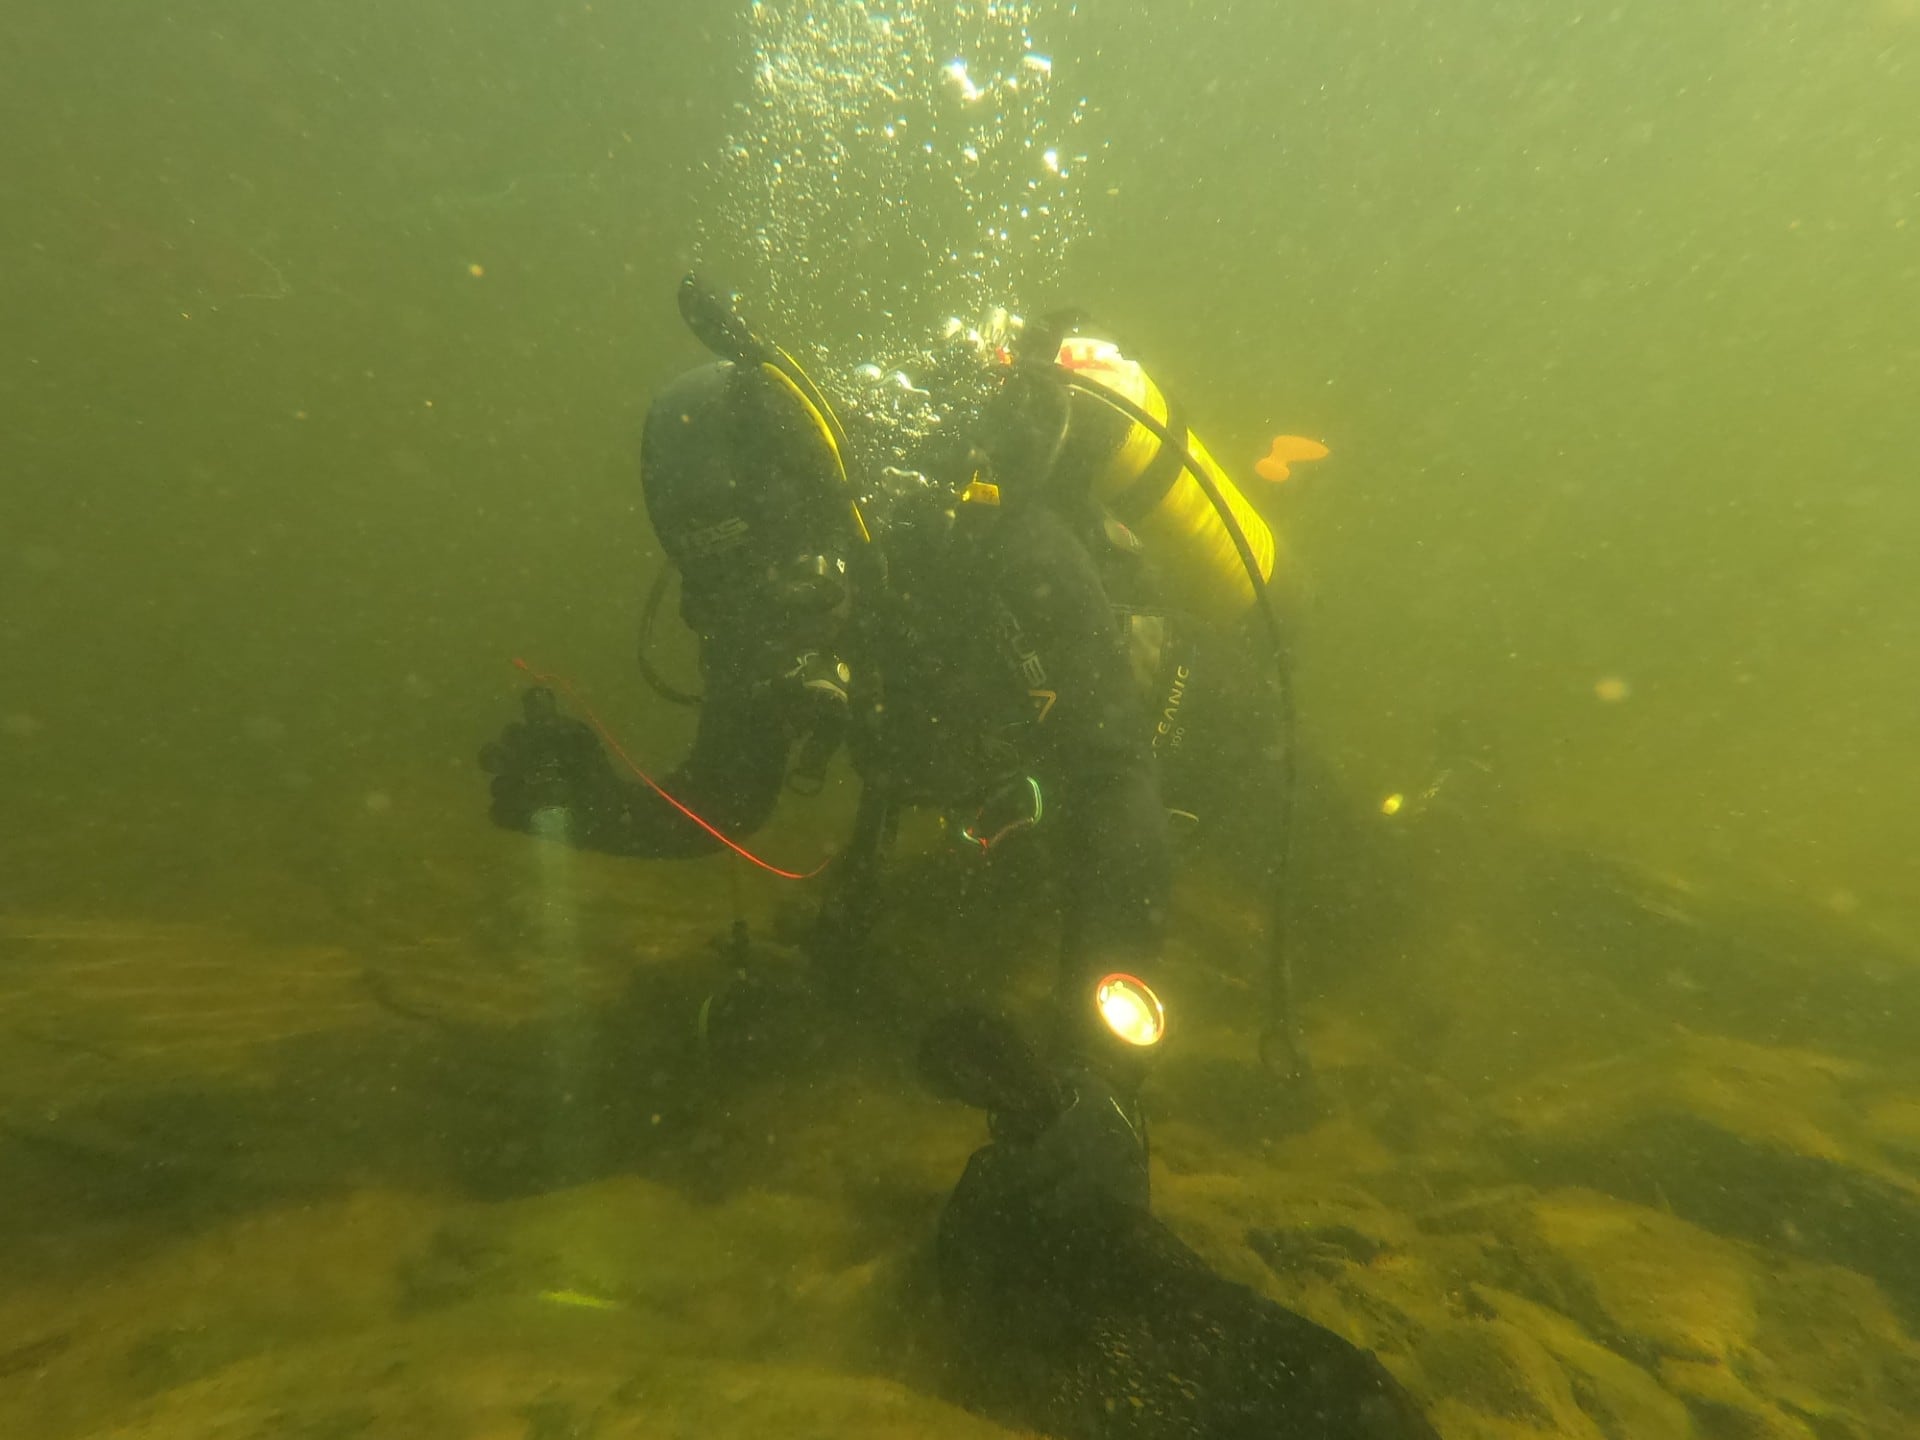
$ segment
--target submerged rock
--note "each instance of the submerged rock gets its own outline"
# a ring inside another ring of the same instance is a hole
[[[1658,1384],[1652,1375],[1618,1353],[1595,1340],[1569,1318],[1515,1294],[1478,1284],[1472,1286],[1472,1296],[1502,1321],[1519,1328],[1553,1357],[1566,1376],[1570,1393],[1585,1419],[1607,1440],[1684,1440],[1693,1433],[1686,1405]]]
[[[1721,1037],[1684,1035],[1613,1062],[1547,1075],[1501,1100],[1494,1143],[1544,1181],[1592,1187],[1671,1212],[1705,1229],[1797,1255],[1832,1261],[1874,1278],[1910,1325],[1920,1321],[1920,1183],[1883,1139],[1898,1134],[1912,1097],[1883,1093],[1864,1106],[1860,1092],[1874,1084],[1858,1066],[1809,1049],[1760,1046]]]
[[[1323,1440],[1439,1440],[1436,1432],[1395,1377],[1368,1351],[1214,1271],[1163,1223],[1136,1207],[1097,1194],[1077,1195],[1069,1208],[1034,1201],[1017,1156],[991,1144],[975,1154],[943,1215],[939,1249],[942,1287],[965,1339],[970,1390],[989,1410],[1070,1440],[1278,1440],[1301,1435]]]

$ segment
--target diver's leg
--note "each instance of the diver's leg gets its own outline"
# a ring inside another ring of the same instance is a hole
[[[880,786],[863,785],[851,837],[831,869],[828,890],[804,945],[816,974],[823,983],[836,986],[858,984],[867,943],[877,917],[879,885],[886,850],[897,827],[897,808]]]
[[[776,920],[776,934],[788,947],[797,946],[807,962],[803,973],[791,964],[791,949],[784,951],[788,963],[771,962],[751,942],[744,919],[736,917],[732,938],[721,947],[730,971],[701,1002],[694,1027],[705,1059],[714,1072],[737,1077],[789,1074],[798,1059],[818,1050],[830,1034],[825,1017],[858,991],[866,972],[863,960],[867,937],[874,923],[881,861],[893,831],[894,807],[872,786],[863,789],[852,833],[828,872],[825,897],[811,921],[789,910],[784,926]]]

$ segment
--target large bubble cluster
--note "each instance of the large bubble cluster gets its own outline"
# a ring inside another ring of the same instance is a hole
[[[1046,302],[1057,285],[1068,245],[1084,227],[1078,201],[1096,145],[1086,136],[1086,100],[1061,87],[1050,43],[1066,39],[1077,9],[1065,0],[755,0],[751,7],[752,90],[723,152],[710,167],[715,192],[701,227],[698,261],[709,274],[741,289],[751,311],[787,345],[841,380],[860,362],[896,360],[921,349],[949,316],[977,319],[995,308]]]

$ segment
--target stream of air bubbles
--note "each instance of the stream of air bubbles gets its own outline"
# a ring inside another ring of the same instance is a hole
[[[701,221],[697,257],[712,277],[737,288],[767,329],[834,376],[851,364],[915,351],[949,316],[970,318],[1055,300],[1069,245],[1084,232],[1082,196],[1100,147],[1089,135],[1087,100],[1064,82],[1070,65],[1060,51],[1078,26],[1077,7],[1063,0],[755,0],[750,10],[751,89],[723,151],[709,167],[713,198]]]

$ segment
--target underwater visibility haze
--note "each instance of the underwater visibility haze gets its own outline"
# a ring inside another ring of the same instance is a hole
[[[1920,1433],[1920,600],[1909,557],[1920,534],[1920,5],[1911,0],[1277,3],[1120,0],[346,0],[322,6],[19,0],[0,17],[0,848],[0,1434],[33,1438],[1054,1436],[1894,1440]],[[737,766],[673,813],[650,792],[737,719]],[[1075,697],[1139,672],[1139,704],[1092,715]],[[1012,718],[980,699],[995,652],[1020,674]],[[1124,605],[1068,613],[1080,585]]]

